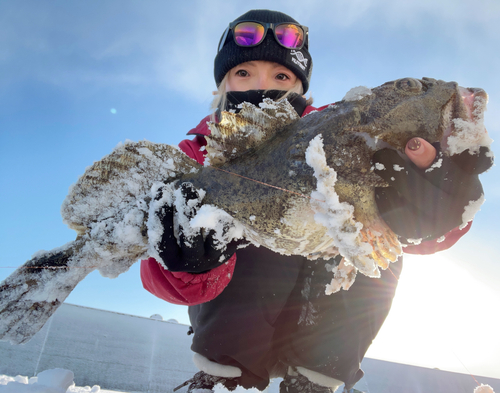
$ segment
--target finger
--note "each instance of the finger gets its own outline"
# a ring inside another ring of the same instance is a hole
[[[437,152],[435,147],[425,140],[421,138],[416,137],[409,140],[405,148],[405,153],[408,157],[417,167],[421,169],[425,169],[429,167],[434,161],[436,157]]]
[[[197,210],[201,207],[201,200],[198,192],[192,183],[186,182],[181,184],[181,192],[185,202],[185,204],[189,209],[185,209],[185,214],[188,219],[192,219],[196,214]]]
[[[201,232],[187,238],[181,230],[179,237],[179,241],[181,250],[181,254],[184,261],[190,265],[195,265],[203,261],[205,252],[204,245],[204,240]]]
[[[205,239],[205,254],[208,259],[215,262],[219,262],[221,255],[225,252],[225,247],[220,242],[215,239],[216,233],[214,229],[210,230]]]
[[[210,230],[205,239],[205,256],[212,261],[216,263],[223,263],[227,261],[236,251],[238,245],[244,242],[241,240],[233,240],[226,244],[223,244],[215,238],[216,233],[215,230]]]
[[[194,184],[187,182],[185,182],[181,184],[181,189],[182,195],[186,201],[194,199],[198,199],[199,197],[198,191],[196,189],[193,185]]]
[[[160,187],[159,187],[154,198],[155,201],[160,201],[163,196],[163,191],[164,187],[162,186]]]
[[[173,220],[174,213],[172,207],[165,206],[157,214],[163,225],[164,229],[158,249],[159,254],[164,263],[167,267],[168,270],[176,271],[177,266],[175,261],[182,257],[181,250],[174,235]]]

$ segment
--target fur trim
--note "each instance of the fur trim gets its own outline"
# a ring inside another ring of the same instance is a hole
[[[193,357],[193,361],[195,365],[199,370],[204,372],[210,375],[215,376],[226,378],[234,378],[241,377],[242,373],[238,367],[226,365],[222,365],[215,362],[211,361],[205,357],[197,353],[195,353]]]

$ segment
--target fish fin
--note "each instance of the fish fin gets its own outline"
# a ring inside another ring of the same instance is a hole
[[[249,103],[242,103],[240,112],[234,113],[223,111],[219,123],[210,122],[209,127],[211,131],[211,135],[207,136],[207,146],[206,146],[208,162],[212,165],[220,165],[233,159],[239,156],[248,150],[263,143],[287,125],[298,120],[299,116],[289,102],[285,99],[276,102],[266,97],[259,108]]]
[[[382,269],[386,270],[391,262],[395,262],[402,253],[401,245],[396,234],[383,223],[376,223],[364,228],[361,230],[361,234],[363,241],[370,244],[373,250],[370,256],[377,264]]]
[[[372,250],[369,254],[355,255],[348,258],[350,263],[356,267],[360,273],[369,277],[380,278],[380,268],[384,270],[388,268],[390,263],[397,261],[398,256],[402,254],[401,246],[397,237],[385,224],[379,225],[373,225],[363,227],[360,232],[358,240],[362,243],[371,245]]]

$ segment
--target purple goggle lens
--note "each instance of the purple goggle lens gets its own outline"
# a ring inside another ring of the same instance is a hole
[[[246,47],[250,47],[258,45],[263,41],[269,28],[272,29],[276,40],[279,44],[289,49],[301,49],[306,39],[308,30],[307,27],[291,23],[282,23],[277,25],[270,23],[264,23],[248,21],[249,22],[239,22],[235,24],[231,24],[226,30],[219,45],[219,52],[224,45],[230,30],[233,30],[233,35],[235,43],[240,46]]]

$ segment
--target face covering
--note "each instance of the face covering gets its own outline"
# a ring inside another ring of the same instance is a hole
[[[224,109],[226,111],[233,111],[237,114],[240,110],[239,105],[244,102],[250,103],[258,107],[259,103],[263,102],[264,98],[269,98],[275,101],[284,96],[288,92],[281,90],[249,90],[247,91],[232,91],[226,93],[226,103]],[[286,98],[295,110],[300,117],[307,106],[306,100],[302,95],[295,93],[290,93]],[[220,109],[217,112],[219,116]]]

